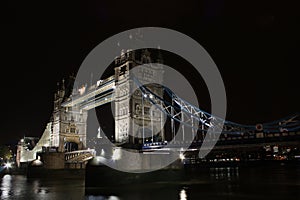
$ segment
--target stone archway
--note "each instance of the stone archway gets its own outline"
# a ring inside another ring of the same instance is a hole
[[[79,145],[77,143],[73,142],[64,142],[64,151],[67,152],[75,151],[79,150],[78,147]]]
[[[81,150],[83,149],[83,144],[81,140],[80,139],[79,135],[75,134],[65,134],[61,135],[63,138],[63,146],[61,147],[61,151],[64,152],[68,152],[72,151]]]

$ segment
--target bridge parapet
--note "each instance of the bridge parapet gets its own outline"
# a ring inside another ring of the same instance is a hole
[[[82,163],[88,160],[94,158],[92,157],[96,156],[96,153],[94,149],[90,149],[88,150],[84,150],[68,152],[65,153],[65,162],[68,163]]]

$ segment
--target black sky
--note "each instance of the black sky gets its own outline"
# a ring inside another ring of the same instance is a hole
[[[200,1],[196,0],[186,1],[83,1],[79,3],[71,1],[43,1],[21,2],[11,1],[1,6],[1,46],[2,50],[1,69],[1,95],[2,99],[0,139],[0,143],[9,143],[25,135],[40,136],[51,116],[53,95],[56,89],[56,83],[78,69],[85,56],[99,43],[112,35],[131,28],[147,26],[156,26],[169,28],[177,30],[197,40],[209,53],[217,65],[224,79],[228,100],[228,110],[227,119],[241,123],[254,124],[258,122],[271,121],[300,111],[299,75],[298,70],[300,66],[300,28],[300,16],[298,3],[267,1],[236,1],[212,0]]]

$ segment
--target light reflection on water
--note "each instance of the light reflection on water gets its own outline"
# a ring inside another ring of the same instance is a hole
[[[180,195],[180,200],[187,200],[187,196],[185,188],[184,190],[183,188],[180,192],[179,197]]]
[[[107,197],[99,195],[101,196],[97,196],[89,195],[88,197],[87,195],[85,199],[88,200],[120,200],[120,198],[116,196],[109,196]]]
[[[27,179],[26,176],[20,175],[5,175],[1,181],[1,188],[0,192],[1,196],[1,199],[18,199],[43,200],[65,199],[63,200],[72,199],[81,199],[84,195],[84,180],[73,180],[75,181],[70,180],[58,179],[54,180],[36,179]]]
[[[175,199],[183,200],[198,199],[203,199],[207,200],[214,199],[270,199],[295,199],[296,196],[300,196],[300,170],[299,166],[294,168],[285,168],[284,166],[279,168],[268,167],[262,168],[254,168],[242,169],[234,167],[217,168],[195,171],[190,181],[174,182],[164,182],[147,184],[112,187],[104,190],[96,187],[97,194],[93,194],[86,192],[83,179],[66,177],[42,179],[28,179],[24,176],[20,175],[5,175],[1,180],[1,188],[0,193],[1,199],[11,199],[54,200],[59,199],[66,200],[70,199],[75,200],[79,199],[92,200],[138,200]]]
[[[217,168],[211,168],[210,171],[210,176],[216,180],[223,180],[225,179],[230,181],[233,178],[238,178],[239,176],[239,168],[237,167],[219,167]]]
[[[6,175],[2,178],[1,191],[1,199],[4,199],[9,198],[10,194],[11,184],[11,179],[12,179],[10,175]]]

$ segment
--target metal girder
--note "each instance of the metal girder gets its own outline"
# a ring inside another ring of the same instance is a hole
[[[139,83],[138,79],[135,79],[136,84],[137,84],[141,91],[143,96],[147,99],[155,106],[168,116],[172,121],[176,121],[195,130],[206,132],[210,128],[217,127],[223,129],[222,134],[234,134],[238,135],[251,134],[255,134],[257,130],[256,129],[256,125],[245,125],[227,121],[204,111],[192,105],[179,97],[171,91],[165,87],[165,92],[170,98],[172,102],[167,102],[164,98],[159,96],[155,94],[149,89],[145,86]],[[262,124],[264,128],[262,132],[272,132],[293,131],[300,130],[300,114],[298,113],[291,116],[274,122]]]

